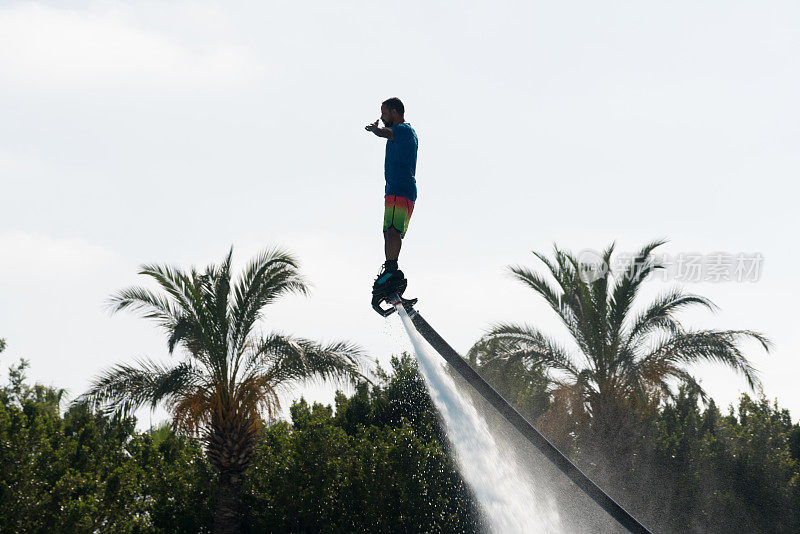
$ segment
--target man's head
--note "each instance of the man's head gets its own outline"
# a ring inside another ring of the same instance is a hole
[[[404,106],[399,98],[393,97],[383,102],[381,106],[381,120],[387,128],[404,122]]]

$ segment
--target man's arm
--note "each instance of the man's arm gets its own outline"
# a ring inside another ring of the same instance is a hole
[[[386,138],[391,141],[394,139],[394,134],[392,128],[378,127],[378,119],[374,123],[368,124],[364,129],[375,134],[376,136]]]

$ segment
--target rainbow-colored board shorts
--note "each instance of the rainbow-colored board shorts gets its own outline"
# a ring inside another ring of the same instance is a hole
[[[392,195],[385,195],[385,205],[383,229],[384,232],[390,228],[394,228],[401,234],[401,238],[405,236],[414,207],[414,202],[406,198]]]

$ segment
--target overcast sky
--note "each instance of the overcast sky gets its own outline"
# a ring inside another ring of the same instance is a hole
[[[800,417],[797,216],[800,168],[800,5],[796,2],[369,2],[0,2],[0,336],[8,340],[3,369],[21,356],[31,360],[31,378],[81,393],[102,368],[143,356],[167,359],[165,341],[153,325],[129,315],[109,316],[104,306],[109,294],[137,282],[137,265],[154,262],[186,267],[219,261],[232,245],[240,264],[265,246],[282,245],[298,255],[314,288],[311,297],[290,297],[268,310],[264,327],[321,340],[350,339],[381,361],[409,347],[397,319],[383,320],[369,306],[369,291],[382,259],[383,142],[362,128],[377,117],[382,99],[400,96],[419,137],[418,199],[400,261],[424,315],[458,350],[465,351],[495,321],[524,321],[565,338],[555,317],[533,293],[507,277],[507,264],[538,265],[530,251],[601,249],[615,240],[619,252],[632,252],[655,238],[667,237],[669,258],[758,253],[762,259],[758,281],[653,280],[644,300],[676,283],[713,300],[721,310],[685,314],[685,323],[693,327],[760,330],[775,342],[770,356],[752,344],[746,347],[763,380],[766,395]],[[702,366],[695,371],[714,398],[725,407],[747,388],[742,378],[722,367]],[[305,390],[309,398],[330,401],[329,390]]]

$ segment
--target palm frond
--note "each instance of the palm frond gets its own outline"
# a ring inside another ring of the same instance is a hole
[[[191,333],[195,329],[196,323],[185,316],[182,316],[172,325],[169,333],[168,344],[168,352],[172,354],[177,344],[182,341],[190,337]],[[190,352],[194,354],[199,351],[191,350],[195,347],[190,347]]]
[[[232,292],[233,296],[230,311],[232,325],[231,343],[234,350],[241,350],[243,344],[249,335],[255,322],[261,317],[261,310],[282,295],[292,293],[308,294],[309,286],[305,279],[299,274],[299,264],[293,255],[279,248],[271,248],[263,251],[252,260],[233,284]]]
[[[570,286],[569,281],[562,278],[562,270],[545,255],[536,251],[531,251],[548,269],[550,273],[560,286],[561,293],[565,294],[570,291]],[[557,254],[559,249],[554,244],[554,248]]]
[[[573,335],[585,350],[590,350],[591,336],[586,336],[589,331],[586,327],[584,314],[585,308],[581,293],[579,273],[575,269],[565,253],[554,244],[554,255],[556,259],[555,263],[549,260],[544,254],[534,251],[533,254],[550,269],[550,273],[557,282],[562,292],[560,300],[561,307],[569,309],[574,321],[574,330],[579,333]]]
[[[487,357],[485,364],[497,358],[518,359],[531,363],[540,363],[552,368],[566,372],[574,377],[578,377],[580,373],[572,355],[564,348],[537,329],[528,325],[508,324],[495,324],[483,338],[484,342],[495,341],[497,353],[492,357]]]
[[[701,400],[705,403],[708,399],[707,393],[692,375],[683,369],[675,369],[672,374],[673,376],[677,378],[691,390],[692,392],[697,393]],[[669,395],[672,400],[675,400],[676,396],[670,389],[669,391]]]
[[[164,265],[149,264],[141,267],[139,273],[153,278],[159,285],[164,295],[139,287],[124,290],[111,298],[113,311],[119,311],[127,308],[143,312],[144,317],[157,319],[168,334],[168,347],[171,353],[179,343],[185,343],[190,353],[202,359],[202,353],[212,354],[211,348],[215,346],[214,323],[208,312],[208,306],[203,294],[207,279],[192,269],[190,273]]]
[[[560,302],[563,292],[556,289],[551,284],[538,274],[525,267],[519,266],[510,266],[509,270],[514,278],[519,281],[528,286],[541,295],[551,306],[556,311],[560,313]]]
[[[554,253],[559,274],[560,284],[565,288],[564,301],[572,310],[577,320],[577,324],[584,342],[582,348],[585,353],[600,358],[604,357],[604,342],[606,329],[604,325],[604,317],[600,317],[596,308],[590,287],[581,276],[581,264],[571,253],[561,250],[554,246]]]
[[[509,270],[514,278],[531,288],[544,298],[551,307],[557,314],[563,323],[580,346],[585,347],[585,341],[583,333],[579,326],[579,322],[572,308],[566,305],[563,296],[563,292],[554,287],[546,280],[538,274],[525,267],[519,266],[510,266]]]
[[[606,268],[603,272],[592,281],[588,285],[595,312],[597,327],[602,329],[604,344],[608,345],[611,338],[608,321],[608,294],[610,282],[610,268]],[[615,243],[611,243],[603,253],[601,260],[604,266],[611,266],[611,257],[615,247]],[[583,272],[586,267],[582,264],[578,264],[579,272]]]
[[[180,309],[173,304],[169,299],[152,291],[139,287],[130,287],[120,291],[110,297],[107,303],[112,314],[127,309],[140,314],[143,318],[156,320],[162,326],[168,328],[170,324],[177,320],[180,314]]]
[[[323,345],[305,339],[276,334],[270,334],[259,341],[248,358],[249,363],[245,368],[249,376],[263,376],[275,387],[286,387],[315,380],[322,380],[340,383],[346,382],[355,383],[361,380],[369,380],[362,371],[365,361],[365,353],[360,347],[350,342],[340,341]]]
[[[213,283],[213,287],[209,295],[210,304],[215,326],[218,328],[216,333],[220,343],[224,346],[227,342],[230,323],[227,316],[229,304],[229,297],[231,289],[231,267],[233,251],[233,247],[231,247],[228,254],[220,265],[214,269],[211,278]]]
[[[148,405],[153,409],[161,402],[184,392],[202,380],[202,376],[190,363],[184,362],[169,368],[150,360],[138,360],[138,366],[118,365],[103,373],[93,381],[88,391],[79,397],[75,402],[86,402],[92,408],[117,415],[128,416],[141,407]]]
[[[629,354],[634,352],[648,335],[660,332],[665,332],[669,334],[679,334],[682,330],[682,326],[675,316],[679,311],[694,305],[701,306],[713,311],[717,307],[708,299],[698,295],[686,294],[679,288],[674,288],[654,298],[646,309],[631,319],[629,325],[624,326],[621,335],[623,342],[623,354]]]
[[[196,295],[193,290],[192,278],[182,270],[165,265],[147,264],[141,266],[138,274],[148,276],[156,281],[159,285],[168,295],[172,297],[181,309],[187,314],[193,314],[196,301]]]
[[[650,273],[663,267],[655,262],[651,256],[652,252],[658,247],[666,243],[666,240],[660,239],[645,245],[634,257],[633,261],[615,285],[611,296],[609,321],[611,332],[619,332],[628,314],[640,286]]]
[[[641,359],[639,366],[655,365],[659,362],[667,362],[675,364],[691,364],[704,361],[722,363],[742,375],[752,390],[761,390],[761,384],[756,370],[744,355],[739,347],[739,342],[744,338],[755,339],[768,353],[771,347],[771,342],[764,336],[757,332],[746,330],[729,330],[725,331],[711,330],[685,332],[670,336],[664,340],[649,353]]]
[[[586,270],[586,266],[580,262],[578,258],[566,251],[561,251],[558,265],[568,265],[572,278],[572,284],[577,303],[581,311],[580,322],[583,334],[591,351],[604,359],[608,358],[607,349],[610,339],[607,308],[608,308],[607,297],[609,278],[609,270],[605,270],[600,276],[593,280],[585,280],[582,274]],[[613,244],[604,251],[602,258],[606,265],[610,265],[610,259],[614,248]]]

